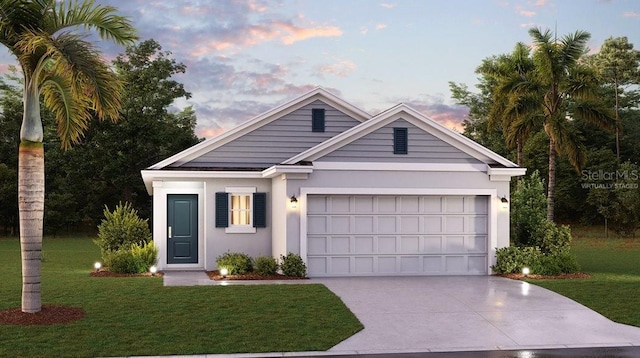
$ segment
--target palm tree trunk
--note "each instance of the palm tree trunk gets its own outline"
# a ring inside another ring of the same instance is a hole
[[[25,75],[24,108],[24,114],[21,127],[18,169],[18,197],[20,236],[22,263],[22,311],[28,313],[35,313],[41,311],[41,259],[44,209],[45,177],[43,137],[43,130],[40,112],[39,92],[36,82]]]
[[[554,220],[555,196],[555,182],[556,160],[555,140],[550,136],[549,145],[549,156],[548,177],[547,200],[547,219],[553,222]]]
[[[35,313],[41,311],[41,258],[44,204],[44,150],[42,142],[33,142],[22,140],[19,149],[18,184],[18,195],[20,222],[20,234],[22,265],[22,311],[28,313]]]

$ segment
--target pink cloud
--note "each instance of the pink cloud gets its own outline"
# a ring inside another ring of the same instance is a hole
[[[376,30],[381,30],[386,28],[387,26],[386,24],[382,23],[376,25]]]
[[[396,7],[396,4],[388,3],[381,3],[380,6],[386,8],[391,9]]]
[[[343,78],[346,77],[354,71],[356,70],[357,66],[353,62],[346,60],[336,63],[319,67],[319,71],[323,73],[334,75],[334,76]]]
[[[340,37],[343,33],[340,28],[333,26],[320,26],[309,28],[298,27],[287,23],[280,23],[278,27],[285,31],[287,34],[281,37],[281,42],[288,45],[311,38],[320,37]]]
[[[640,18],[640,12],[628,11],[624,13],[623,16],[629,18]]]
[[[525,10],[519,9],[521,10],[517,10],[518,14],[519,14],[526,17],[532,17],[536,15],[536,12],[532,11]]]

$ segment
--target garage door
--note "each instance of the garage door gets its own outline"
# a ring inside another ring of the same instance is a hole
[[[488,234],[488,196],[421,196],[309,195],[307,209],[307,254],[309,275],[313,277],[328,276],[407,275],[469,275],[487,274],[488,258],[487,252]]]

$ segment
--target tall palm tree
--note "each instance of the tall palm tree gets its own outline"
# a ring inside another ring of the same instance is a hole
[[[94,115],[100,119],[117,119],[120,105],[120,92],[122,85],[115,73],[111,71],[95,47],[84,39],[86,34],[79,34],[77,29],[96,30],[100,37],[122,45],[132,43],[136,38],[136,32],[128,19],[117,15],[114,7],[96,5],[93,0],[84,1],[34,0],[0,0],[0,42],[18,59],[24,79],[24,112],[20,133],[18,193],[22,263],[22,312],[35,313],[41,311],[41,256],[44,206],[44,165],[43,126],[40,114],[40,100],[41,94],[45,104],[55,115],[58,135],[64,148],[78,142]]]
[[[493,126],[501,124],[504,137],[508,148],[516,148],[518,166],[523,166],[523,149],[524,143],[533,132],[538,124],[539,114],[535,107],[536,96],[526,91],[520,91],[519,87],[528,82],[535,69],[529,47],[519,41],[511,54],[492,58],[484,61],[482,65],[476,71],[493,82],[492,97],[493,102],[488,114],[488,125]]]
[[[616,122],[609,108],[606,108],[598,96],[600,85],[594,72],[579,61],[587,51],[586,44],[590,37],[589,33],[580,30],[559,40],[552,38],[553,34],[548,30],[543,32],[537,28],[531,28],[529,33],[533,41],[533,70],[519,79],[515,76],[508,77],[496,87],[497,96],[514,99],[518,106],[506,106],[505,111],[517,107],[521,113],[527,113],[524,128],[530,128],[529,120],[537,118],[549,139],[548,159],[547,208],[547,218],[553,222],[555,205],[555,178],[556,158],[558,154],[565,155],[574,168],[579,171],[586,159],[584,147],[572,121],[583,120],[604,129],[615,128]],[[508,130],[514,137],[522,129],[522,125],[509,126]],[[535,112],[538,116],[530,116]]]

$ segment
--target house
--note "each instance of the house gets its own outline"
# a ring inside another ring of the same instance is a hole
[[[487,275],[495,259],[495,249],[509,245],[509,198],[509,184],[512,177],[525,174],[525,169],[465,137],[436,123],[405,104],[400,104],[373,116],[322,88],[316,89],[254,118],[218,136],[202,142],[148,168],[141,173],[149,194],[153,196],[153,237],[160,254],[158,268],[162,270],[211,270],[216,268],[216,258],[227,251],[276,257],[291,252],[299,254],[307,264],[309,276],[410,275]]]

